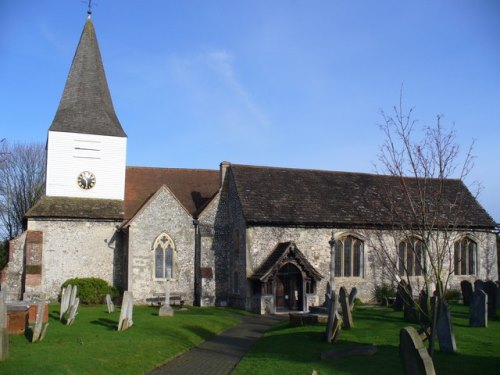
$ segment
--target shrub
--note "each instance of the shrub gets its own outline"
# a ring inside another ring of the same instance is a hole
[[[454,289],[449,289],[446,291],[445,298],[447,301],[454,300],[458,300],[461,298],[461,294],[460,290]]]
[[[389,285],[384,283],[384,284],[375,286],[375,290],[374,292],[376,301],[381,304],[385,304],[385,298],[391,297],[395,297],[396,295],[396,291]]]
[[[120,294],[119,290],[116,287],[108,285],[106,281],[98,278],[75,278],[66,280],[61,287],[65,287],[70,284],[74,286],[76,285],[78,289],[77,295],[80,300],[81,304],[100,304],[104,301],[106,294],[110,294],[112,298],[118,297]]]

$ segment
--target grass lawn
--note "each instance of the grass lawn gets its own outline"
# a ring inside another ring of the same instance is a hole
[[[94,307],[80,307],[75,322],[72,326],[66,326],[59,321],[59,304],[50,305],[49,324],[45,340],[39,343],[30,343],[25,336],[10,336],[9,358],[0,364],[0,374],[141,374],[154,368],[212,336],[234,325],[239,322],[238,314],[243,314],[237,310],[189,307],[187,311],[176,311],[174,317],[158,317],[158,307],[136,306],[133,314],[134,326],[123,332],[116,332],[120,310],[108,315],[106,305]]]
[[[400,328],[409,325],[402,320],[402,312],[395,312],[391,309],[371,306],[355,307],[354,318],[355,328],[342,331],[339,341],[333,345],[322,341],[322,335],[325,329],[325,325],[312,325],[296,327],[290,327],[288,322],[283,322],[265,335],[242,360],[233,374],[284,374],[288,375],[299,374],[311,374],[314,369],[319,374],[403,374],[398,349]],[[437,375],[452,374],[476,374],[481,375],[500,374],[500,319],[490,320],[488,328],[469,328],[468,323],[468,307],[453,304],[451,308],[458,353],[447,355],[436,350],[434,360]],[[327,349],[372,344],[378,345],[378,352],[372,356],[360,356],[320,361],[320,352]]]

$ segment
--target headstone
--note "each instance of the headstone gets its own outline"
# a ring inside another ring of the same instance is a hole
[[[79,298],[76,298],[74,302],[71,306],[69,310],[69,315],[67,321],[66,320],[66,325],[71,325],[74,323],[77,313],[78,315],[77,309],[78,311],[79,302],[80,302]],[[73,287],[76,288],[76,287],[77,286]]]
[[[68,310],[70,305],[70,299],[72,287],[72,285],[68,285],[68,286],[62,289],[61,298],[60,315],[60,319],[61,321],[64,315]]]
[[[170,305],[170,284],[168,280],[166,281],[165,290],[165,299],[164,304],[160,307],[159,312],[159,316],[172,316],[174,315],[174,311]]]
[[[331,343],[336,341],[340,334],[341,326],[342,322],[338,314],[337,309],[337,300],[336,296],[335,291],[331,291],[329,298],[328,315],[328,320],[326,328],[325,338],[328,343]]]
[[[107,305],[108,313],[110,313],[114,312],[114,305],[112,301],[111,297],[108,293],[106,296],[106,301]]]
[[[440,308],[436,326],[440,349],[442,351],[448,353],[454,353],[456,350],[456,343],[453,331],[449,307],[447,302],[443,300],[441,303],[437,302],[437,304]]]
[[[7,312],[7,308],[5,300],[5,292],[0,291],[0,361],[3,361],[7,359],[9,351],[9,341],[7,324],[8,322]]]
[[[49,324],[50,323],[46,323],[43,328],[41,333],[39,341],[43,341],[44,337],[45,339],[46,334]]]
[[[77,291],[77,285],[74,285],[71,290],[70,298],[69,303],[69,305],[70,307],[74,305],[76,301]]]
[[[487,311],[488,297],[486,293],[482,290],[478,289],[473,294],[472,300],[470,308],[469,322],[471,327],[487,327],[488,319]]]
[[[349,304],[347,293],[346,289],[342,286],[339,291],[339,295],[340,303],[342,310],[342,317],[344,325],[344,328],[349,329],[353,327],[354,325],[352,320],[351,311]]]
[[[462,294],[463,304],[466,306],[470,306],[470,305],[472,298],[473,290],[472,285],[469,281],[465,280],[463,280],[460,284]]]
[[[42,300],[37,304],[37,309],[35,325],[33,331],[32,342],[36,342],[39,341],[43,326],[43,314],[44,310],[45,302],[46,301]]]
[[[353,287],[349,295],[349,306],[351,311],[353,310],[354,304],[358,291],[356,287]]]
[[[484,290],[484,282],[481,280],[479,279],[474,281],[474,291],[479,290]]]
[[[123,331],[131,327],[133,324],[132,316],[133,312],[133,296],[132,292],[125,291],[123,297],[118,326],[118,331]]]
[[[416,324],[420,323],[420,317],[419,310],[416,303],[413,299],[411,286],[405,283],[404,287],[402,287],[400,293],[402,297],[403,303],[403,310],[404,320],[411,323],[416,323]]]
[[[487,304],[488,312],[488,318],[491,319],[496,317],[497,296],[498,292],[498,287],[493,281],[489,280],[484,283],[483,287],[483,291],[488,295],[488,306]]]
[[[407,292],[407,287],[408,289],[407,283],[403,280],[398,283],[397,290],[397,292],[395,301],[393,305],[394,310],[397,311],[402,311],[404,307],[404,303],[406,298]]]
[[[432,360],[417,332],[413,327],[405,327],[400,330],[400,338],[399,353],[405,375],[419,375],[423,374],[428,375],[435,375],[435,372]]]

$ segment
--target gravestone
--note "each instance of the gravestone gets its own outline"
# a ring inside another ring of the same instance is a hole
[[[466,306],[470,306],[470,305],[472,298],[473,290],[472,285],[469,281],[465,280],[463,280],[460,284],[462,294],[463,304]]]
[[[488,298],[488,302],[487,306],[488,312],[488,318],[491,319],[496,317],[497,295],[498,291],[498,287],[493,281],[489,280],[484,283],[483,287],[483,291],[487,294]]]
[[[453,331],[449,307],[446,301],[439,302],[436,297],[436,303],[440,308],[436,326],[440,349],[441,351],[449,353],[454,353],[456,350],[456,343]]]
[[[356,287],[353,287],[349,295],[349,306],[351,311],[352,311],[354,306],[354,302],[356,298],[358,291]]]
[[[80,302],[79,298],[76,298],[71,306],[69,310],[69,314],[68,318],[66,322],[66,325],[71,325],[74,323],[77,313],[78,315],[77,309],[78,311],[79,302]],[[77,286],[73,287],[76,288],[76,287]]]
[[[7,308],[5,300],[5,292],[0,291],[0,361],[3,361],[7,359],[9,351],[9,341],[7,324],[8,324]]]
[[[484,290],[484,282],[481,280],[479,279],[474,281],[474,291],[479,290]]]
[[[339,295],[340,303],[342,310],[342,317],[345,329],[349,329],[353,327],[354,325],[352,319],[351,310],[349,304],[347,293],[346,289],[342,286],[339,291]]]
[[[133,314],[133,296],[132,292],[125,291],[123,297],[118,326],[118,331],[123,331],[129,329],[133,324],[132,316]]]
[[[403,367],[403,373],[406,375],[435,375],[435,372],[432,359],[429,354],[416,330],[412,327],[405,327],[400,330],[400,339],[399,352]]]
[[[405,298],[407,294],[407,283],[403,280],[398,283],[397,290],[397,292],[395,301],[393,305],[393,309],[396,311],[402,311],[404,307],[404,304]]]
[[[39,341],[41,334],[43,326],[43,315],[45,303],[44,299],[43,299],[37,304],[37,308],[36,319],[33,331],[32,342],[36,342]]]
[[[69,305],[70,307],[74,305],[76,301],[77,291],[77,285],[74,285],[71,290],[70,298],[69,303]]]
[[[170,283],[167,279],[165,287],[165,299],[164,304],[160,307],[159,312],[159,316],[172,316],[174,315],[174,311],[170,305]]]
[[[108,312],[109,313],[115,312],[114,311],[114,305],[112,301],[111,297],[108,293],[106,296],[106,301]]]
[[[399,293],[401,294],[403,302],[403,317],[405,321],[413,323],[420,323],[420,316],[418,308],[414,300],[413,299],[411,286],[405,283],[401,289]]]
[[[335,291],[331,291],[330,295],[328,299],[329,303],[328,308],[328,320],[325,334],[325,338],[328,343],[331,343],[336,341],[340,334],[341,326],[342,322],[337,312],[337,299],[335,293]]]
[[[45,339],[46,334],[49,324],[50,323],[46,323],[43,328],[41,333],[39,341],[43,341],[44,337]]]
[[[64,315],[68,310],[70,306],[70,300],[72,288],[72,285],[68,285],[68,286],[62,289],[61,298],[60,315],[60,319],[61,321]]]
[[[487,307],[488,301],[488,297],[486,293],[482,290],[478,289],[473,294],[472,300],[470,308],[469,322],[471,327],[487,327],[488,322]]]

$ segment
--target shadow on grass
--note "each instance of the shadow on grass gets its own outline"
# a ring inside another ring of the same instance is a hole
[[[110,319],[103,318],[99,318],[99,319],[91,321],[92,324],[104,326],[105,327],[109,329],[107,330],[117,330],[118,322]]]

